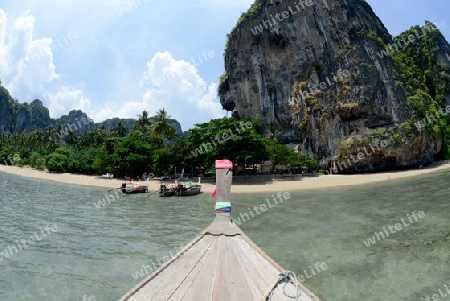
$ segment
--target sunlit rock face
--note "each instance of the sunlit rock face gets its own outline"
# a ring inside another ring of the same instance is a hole
[[[357,155],[362,146],[371,147],[385,139],[389,145],[382,148],[374,148],[376,153],[350,165],[342,172],[352,172],[388,169],[400,166],[419,165],[433,160],[434,156],[440,152],[442,143],[424,131],[405,145],[394,145],[393,129],[409,119],[412,113],[407,104],[407,95],[398,69],[382,44],[393,44],[392,37],[368,4],[361,0],[314,0],[308,1],[286,0],[266,0],[257,12],[240,23],[231,32],[224,56],[226,73],[221,80],[218,92],[223,108],[232,112],[235,117],[249,116],[264,121],[267,136],[276,135],[281,141],[297,144],[300,151],[310,153],[328,167],[345,154],[339,147],[340,141],[347,140],[350,146],[346,155]],[[442,48],[441,60],[449,64],[450,60],[448,44]],[[418,31],[416,41],[425,33]],[[399,44],[393,51],[402,51]],[[424,32],[436,29],[424,27]],[[356,142],[352,144],[352,136]]]

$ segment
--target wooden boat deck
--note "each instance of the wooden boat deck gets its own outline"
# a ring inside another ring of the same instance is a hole
[[[145,301],[151,300],[158,301],[173,301],[188,300],[205,301],[209,300],[220,301],[262,301],[269,291],[277,282],[280,273],[285,271],[255,245],[235,224],[229,222],[229,217],[217,215],[215,221],[188,245],[170,260],[143,281],[120,300]],[[305,301],[320,301],[318,297],[313,294],[299,283],[302,293],[298,300]],[[281,283],[275,291],[271,301],[278,301],[291,300],[282,293]],[[286,290],[290,295],[295,295],[295,288],[289,284]]]
[[[231,220],[230,212],[217,213],[214,221],[182,250],[119,300],[122,301],[195,301],[267,301],[266,297],[278,282],[280,272],[286,272],[258,247]],[[229,200],[230,195],[231,177],[227,172],[218,172],[218,176],[223,179],[223,186],[217,186],[218,200]],[[321,300],[300,283],[301,294],[298,298],[299,301],[319,301]],[[271,301],[277,301],[296,300],[286,296],[282,290],[284,283],[280,283],[275,289]],[[295,297],[296,293],[294,285],[288,284],[285,291],[290,295]]]

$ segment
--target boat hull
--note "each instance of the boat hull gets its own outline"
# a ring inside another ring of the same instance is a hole
[[[180,185],[173,187],[162,185],[160,186],[159,193],[160,197],[164,197],[183,196],[191,196],[196,195],[201,193],[201,185],[193,185],[185,186],[181,184]]]
[[[147,186],[143,186],[135,187],[128,186],[124,188],[121,188],[122,193],[127,194],[145,193],[148,193],[148,188]]]
[[[177,189],[172,187],[168,187],[165,185],[161,185],[159,191],[159,196],[162,197],[171,197],[175,195],[176,190]]]

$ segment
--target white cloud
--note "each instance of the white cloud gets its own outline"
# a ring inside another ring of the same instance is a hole
[[[106,119],[118,117],[119,113],[118,112],[118,107],[117,103],[113,102],[109,102],[105,104],[98,108],[92,109],[89,111],[84,111],[88,116],[88,117],[92,119],[96,122],[102,122],[106,120]],[[130,116],[126,116],[123,118],[130,118]]]
[[[197,70],[192,64],[182,60],[175,60],[170,53],[166,52],[163,53],[159,52],[147,63],[147,70],[144,75],[141,84],[150,88],[144,93],[142,102],[128,102],[120,111],[124,117],[131,116],[135,116],[144,110],[148,110],[151,115],[155,114],[159,109],[165,108],[172,117],[176,119],[182,124],[183,130],[190,128],[196,123],[207,122],[212,118],[219,118],[224,115],[221,106],[216,97],[216,90],[217,86],[215,83],[207,84],[199,75]]]
[[[11,29],[7,31],[8,25],[7,13],[0,9],[0,76],[2,83],[14,97],[18,97],[21,101],[30,101],[35,96],[44,92],[43,85],[56,79],[59,77],[55,70],[51,48],[52,39],[48,38],[33,39],[33,31],[35,19],[26,11],[14,21]]]
[[[82,91],[80,90],[71,89],[66,86],[62,86],[58,92],[54,93],[48,93],[47,96],[49,107],[50,117],[58,117],[62,115],[66,114],[71,110],[81,110],[87,113],[94,112],[91,108],[91,103],[89,99],[84,96]],[[88,114],[89,117],[93,117]]]
[[[185,129],[192,127],[194,123],[206,122],[213,118],[217,118],[224,115],[216,96],[216,84],[207,82],[199,76],[198,71],[193,64],[182,60],[177,60],[168,52],[158,52],[147,64],[146,72],[142,77],[141,85],[146,91],[141,94],[141,101],[131,100],[125,100],[118,105],[114,103],[99,105],[95,104],[86,96],[84,91],[74,87],[80,84],[63,83],[60,87],[53,60],[52,39],[47,37],[36,39],[33,36],[35,18],[26,11],[14,20],[8,20],[6,13],[0,9],[0,78],[3,84],[13,96],[21,101],[30,101],[36,98],[42,98],[48,107],[51,115],[54,119],[75,109],[85,111],[96,123],[112,117],[135,118],[146,109],[152,116],[160,109],[165,108],[173,118],[177,119]]]
[[[109,118],[117,117],[119,106],[114,102],[108,102],[100,106],[93,104],[87,97],[83,95],[83,91],[63,86],[57,93],[47,93],[46,98],[48,100],[50,117],[56,118],[67,114],[72,110],[81,110],[91,119],[95,122],[101,122]],[[129,116],[125,117],[129,119]]]

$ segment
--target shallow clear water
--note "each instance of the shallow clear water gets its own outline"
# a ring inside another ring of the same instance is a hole
[[[442,172],[407,180],[399,180],[350,188],[328,189],[291,193],[291,198],[241,224],[241,228],[269,255],[285,268],[305,277],[304,284],[324,301],[379,300],[419,300],[442,290],[445,294],[445,285],[450,285],[450,227],[449,218],[450,172]],[[0,262],[0,300],[82,300],[84,296],[95,296],[96,300],[116,300],[135,285],[161,261],[196,236],[213,218],[213,200],[207,194],[181,199],[162,199],[156,196],[137,195],[114,197],[112,202],[98,209],[94,204],[106,196],[107,190],[80,187],[28,179],[0,173],[0,252],[10,249],[14,252]],[[274,203],[271,194],[233,194],[233,216],[238,217],[256,205]],[[369,247],[363,243],[376,232],[402,222],[402,218],[408,223],[403,229]],[[35,236],[42,238],[22,250],[17,247],[17,241]],[[328,268],[311,277],[311,267],[317,262],[326,263]],[[406,217],[414,212],[423,211],[426,216],[411,223]],[[44,239],[40,231],[53,224],[57,225],[58,232],[43,232],[48,235]],[[143,271],[143,265],[148,265],[148,271]],[[142,276],[135,274],[141,270]]]

